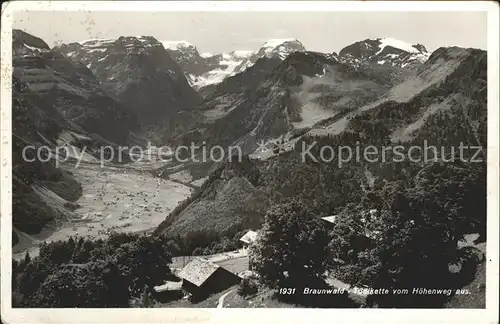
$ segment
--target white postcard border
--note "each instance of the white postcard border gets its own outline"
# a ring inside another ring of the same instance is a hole
[[[499,167],[499,45],[499,8],[497,2],[467,1],[369,1],[170,1],[38,1],[16,1],[2,4],[1,39],[1,132],[0,147],[1,157],[0,172],[1,194],[1,297],[1,318],[4,323],[192,323],[276,323],[282,322],[293,323],[326,322],[347,323],[357,322],[364,323],[405,323],[412,322],[449,323],[496,323],[498,319],[498,267]],[[14,12],[27,10],[36,11],[277,11],[488,11],[488,166],[487,273],[486,310],[444,309],[428,310],[404,309],[221,309],[169,309],[12,309],[11,304],[11,218],[12,200],[11,131],[12,19]]]

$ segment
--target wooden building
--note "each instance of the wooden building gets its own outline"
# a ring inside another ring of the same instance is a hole
[[[254,231],[250,230],[247,233],[240,238],[240,241],[243,243],[244,247],[248,247],[250,245],[257,239],[258,233]]]
[[[239,276],[225,269],[220,266],[202,258],[195,258],[190,262],[180,271],[178,275],[182,280],[182,288],[191,295],[193,300],[201,300],[214,293],[219,292],[240,283],[241,279]]]

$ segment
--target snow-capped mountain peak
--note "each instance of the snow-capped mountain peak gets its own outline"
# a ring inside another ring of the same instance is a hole
[[[166,49],[170,55],[183,69],[187,78],[192,86],[196,88],[200,88],[205,86],[222,82],[226,77],[234,75],[243,71],[254,64],[259,58],[266,57],[274,57],[283,60],[290,54],[297,51],[306,51],[303,45],[297,38],[284,38],[282,39],[271,39],[267,41],[261,46],[257,52],[249,50],[234,50],[230,52],[217,54],[207,53],[198,53],[196,47],[185,41],[167,42],[163,42]]]
[[[377,39],[380,43],[379,48],[381,49],[374,55],[377,55],[384,50],[386,46],[390,46],[394,48],[396,48],[409,53],[420,53],[421,51],[417,49],[414,45],[409,44],[403,41],[391,38],[377,38]]]
[[[165,49],[170,50],[181,50],[181,49],[193,47],[194,48],[195,46],[187,41],[183,40],[178,40],[180,41],[161,41]]]
[[[294,38],[285,38],[281,39],[271,39],[264,43],[257,53],[256,55],[259,57],[266,56],[271,56],[276,55],[283,59],[287,57],[291,53],[297,51],[305,51],[305,47],[303,45],[298,39]]]
[[[272,48],[272,49],[284,43],[289,42],[300,42],[298,39],[294,38],[284,38],[280,39],[270,39],[265,43],[261,46],[264,48]]]
[[[354,66],[368,62],[384,65],[394,66],[404,68],[409,68],[417,66],[423,63],[429,58],[430,54],[423,45],[419,44],[412,45],[406,42],[392,38],[382,38],[368,39],[354,43],[345,47],[338,53],[341,60]]]
[[[241,50],[235,50],[228,53],[213,54],[211,53],[199,53],[196,47],[192,44],[186,41],[161,41],[169,54],[182,68],[189,82],[193,87],[198,88],[212,84],[222,82],[222,80],[233,72],[237,66],[253,54],[253,51]]]
[[[93,45],[98,45],[106,43],[111,43],[115,41],[117,39],[103,38],[96,38],[94,39],[90,39],[78,41],[79,44],[84,45],[82,44]]]

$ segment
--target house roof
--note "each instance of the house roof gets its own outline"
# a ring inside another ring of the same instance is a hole
[[[250,230],[244,236],[240,238],[240,242],[241,241],[245,243],[249,244],[255,241],[257,237],[258,233],[254,231]]]
[[[322,217],[322,219],[328,222],[333,224],[334,223],[335,223],[337,216],[335,215],[331,215],[333,216]]]
[[[178,277],[188,281],[199,287],[213,274],[221,267],[205,259],[200,258],[196,258],[192,260],[179,272]]]

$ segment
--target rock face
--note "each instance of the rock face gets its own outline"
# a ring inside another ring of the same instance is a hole
[[[224,78],[233,73],[236,67],[253,53],[249,51],[233,51],[229,53],[218,54],[214,55],[207,53],[200,54],[195,46],[185,41],[162,41],[163,45],[172,58],[178,63],[183,70],[190,84],[197,89],[214,84],[220,83]]]
[[[181,66],[187,79],[194,88],[199,89],[220,83],[229,76],[242,72],[256,62],[259,58],[266,57],[276,57],[282,60],[295,51],[305,51],[304,47],[300,41],[296,39],[273,39],[266,42],[258,51],[254,52],[247,50],[235,50],[228,53],[222,53],[214,55],[207,53],[200,54],[195,46],[185,41],[163,41],[162,43],[173,59]]]
[[[30,90],[29,86],[21,82],[18,78],[14,77],[12,93],[12,186],[13,229],[33,234],[39,232],[44,225],[57,219],[64,219],[72,215],[71,207],[73,202],[77,200],[81,194],[81,186],[71,175],[55,166],[53,160],[43,163],[35,156],[35,149],[44,145],[53,149],[61,133],[65,130],[75,130],[80,129],[65,118],[62,113],[41,95],[34,91]],[[28,146],[32,146],[33,150],[26,151],[23,157],[23,150]],[[41,158],[46,159],[48,152],[40,153]],[[70,143],[76,145],[80,143]]]
[[[271,39],[265,43],[255,52],[245,50],[213,55],[208,53],[200,54],[195,46],[185,41],[162,41],[164,46],[175,61],[180,65],[190,84],[204,95],[204,88],[212,90],[214,85],[220,83],[226,78],[242,72],[254,64],[259,59],[265,57],[275,57],[283,60],[293,52],[305,52],[306,48],[298,39],[289,38],[287,39]],[[367,68],[371,65],[381,65],[389,67],[402,69],[398,73],[403,74],[407,71],[413,71],[420,66],[429,58],[430,54],[424,46],[420,44],[411,45],[399,40],[388,38],[378,38],[376,39],[368,39],[354,43],[342,49],[338,54],[332,53],[341,62],[356,68]]]
[[[255,157],[265,158],[255,151],[261,142],[273,142],[280,138],[287,140],[293,145],[293,141],[304,134],[317,135],[333,135],[343,132],[348,126],[350,120],[359,114],[390,102],[407,102],[427,89],[431,89],[463,65],[468,56],[477,57],[476,53],[468,49],[452,48],[442,48],[429,55],[425,55],[425,63],[408,63],[405,67],[361,61],[354,66],[344,59],[345,52],[340,55],[311,52],[292,52],[283,61],[279,55],[265,55],[241,73],[228,77],[214,88],[193,113],[193,123],[189,131],[176,138],[177,144],[204,141],[212,145],[238,145],[243,151]],[[373,48],[357,55],[369,58]],[[414,58],[421,59],[420,54],[415,54]]]
[[[294,52],[282,60],[283,56],[270,54],[265,55],[241,73],[229,77],[216,87],[212,94],[206,97],[197,110],[197,120],[193,128],[178,140],[183,143],[200,140],[219,145],[227,145],[238,144],[245,153],[252,153],[257,147],[257,142],[262,140],[267,141],[282,136],[291,137],[298,133],[303,132],[323,121],[372,101],[389,89],[391,83],[379,73],[369,73],[355,69],[338,61],[334,55],[311,52]]]
[[[423,45],[410,45],[391,39],[366,40],[349,45],[337,54],[310,52],[296,39],[268,41],[255,53],[237,51],[215,55],[200,54],[194,46],[184,43],[162,43],[151,37],[122,37],[111,40],[92,40],[64,45],[51,50],[43,40],[20,31],[14,31],[13,119],[14,223],[16,229],[35,234],[46,223],[72,215],[71,206],[81,193],[81,188],[71,176],[51,164],[31,163],[22,159],[22,149],[27,145],[55,147],[61,140],[76,147],[104,142],[127,143],[133,133],[174,145],[206,142],[207,146],[238,146],[245,156],[246,166],[240,171],[241,165],[209,164],[206,169],[217,170],[192,198],[176,208],[176,217],[170,217],[158,231],[184,235],[193,229],[202,231],[207,223],[213,222],[212,230],[221,232],[259,226],[265,211],[261,202],[270,203],[269,193],[286,196],[286,190],[271,186],[253,171],[271,170],[266,174],[277,184],[287,183],[288,188],[302,188],[304,184],[283,170],[300,170],[308,177],[312,169],[302,163],[281,159],[283,151],[293,151],[295,143],[301,139],[354,139],[383,142],[408,143],[430,139],[444,146],[464,142],[476,146],[486,146],[486,68],[487,56],[485,51],[455,47],[443,47],[429,54]],[[271,150],[260,152],[261,143],[271,144]],[[189,83],[203,93],[203,99]],[[187,162],[182,171],[190,172]],[[328,198],[345,195],[337,193]],[[317,199],[318,191],[311,198]]]
[[[19,30],[13,30],[13,75],[45,104],[60,113],[67,122],[75,124],[85,131],[96,134],[116,143],[124,143],[128,140],[129,132],[136,129],[137,125],[135,116],[132,111],[109,96],[103,89],[91,71],[80,62],[74,62],[58,52],[50,49],[44,41],[38,38]]]
[[[257,52],[250,60],[255,60],[262,57],[267,56],[276,56],[283,60],[289,55],[294,52],[302,52],[306,50],[302,43],[297,39],[292,38],[288,39],[272,39],[263,44],[261,48]]]
[[[142,36],[138,37],[121,37],[117,39],[105,39],[91,40],[59,46],[56,50],[77,62],[81,62],[93,72],[103,89],[112,97],[135,113],[143,130],[149,129],[143,134],[154,141],[164,142],[171,136],[182,129],[182,113],[191,110],[198,102],[199,96],[189,85],[181,68],[170,56],[159,41],[152,37]]]
[[[419,44],[413,45],[408,44],[402,41],[390,38],[379,38],[375,39],[368,39],[354,43],[342,49],[339,53],[340,60],[355,66],[367,62],[409,69],[418,67],[422,64],[429,58],[430,54],[423,45]]]

